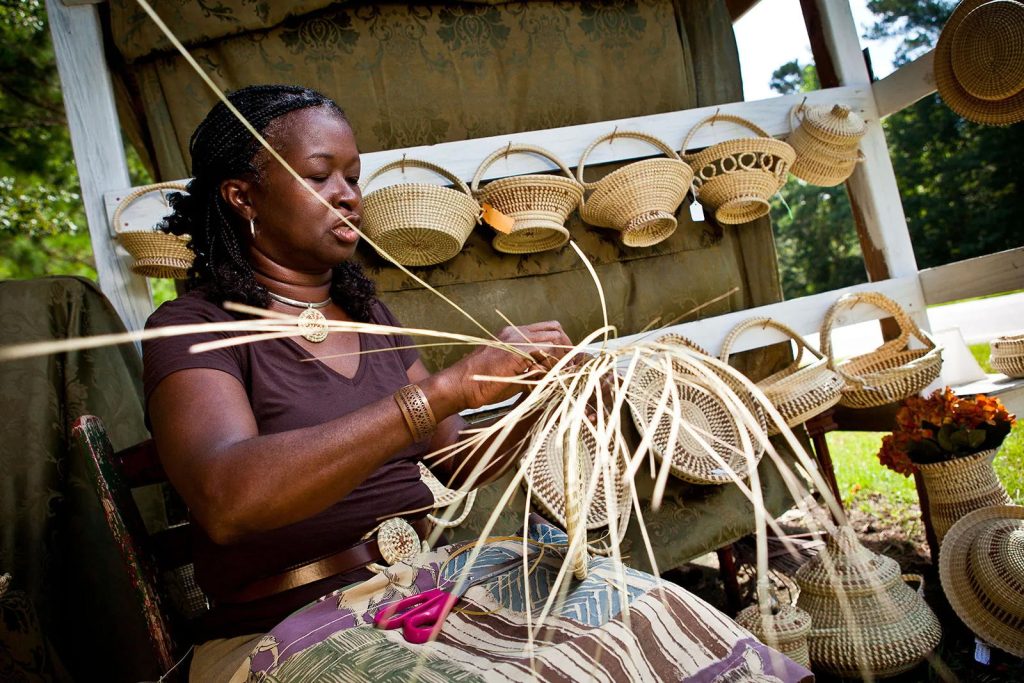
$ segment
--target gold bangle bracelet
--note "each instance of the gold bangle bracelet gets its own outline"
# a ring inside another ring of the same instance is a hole
[[[422,389],[417,384],[409,384],[395,392],[394,398],[403,415],[415,443],[427,441],[435,432],[437,423],[426,396]]]

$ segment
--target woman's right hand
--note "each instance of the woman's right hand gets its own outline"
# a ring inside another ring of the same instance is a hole
[[[571,349],[572,343],[556,320],[521,326],[504,328],[497,336],[500,341],[513,345],[529,357],[490,346],[481,346],[442,372],[451,383],[454,391],[461,394],[461,409],[475,408],[502,401],[524,390],[523,384],[495,379],[475,379],[479,376],[498,378],[522,376],[528,374],[535,378],[546,372]]]

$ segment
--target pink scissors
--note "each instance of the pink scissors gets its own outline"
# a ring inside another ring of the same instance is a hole
[[[436,636],[452,608],[470,587],[490,580],[509,571],[524,562],[522,558],[515,558],[494,566],[481,568],[479,575],[472,571],[459,590],[446,591],[439,588],[431,589],[405,598],[379,611],[374,618],[374,625],[383,629],[401,628],[406,641],[417,644],[424,644]]]

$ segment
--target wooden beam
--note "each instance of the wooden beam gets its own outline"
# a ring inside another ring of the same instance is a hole
[[[932,93],[936,90],[933,68],[934,52],[930,51],[913,61],[902,66],[883,79],[877,81],[871,85],[879,116],[883,118],[903,109]]]
[[[1024,288],[1024,246],[1000,252],[927,269],[922,270],[919,275],[924,298],[928,305],[943,303],[966,298],[1002,293]]]
[[[869,278],[873,281],[916,274],[917,266],[895,177],[874,96],[865,108],[868,130],[860,146],[867,160],[858,166],[846,184]],[[856,26],[848,3],[835,0],[801,0],[808,22],[808,31],[822,85],[870,86],[870,77],[862,55]],[[918,323],[927,325],[926,318]]]
[[[80,184],[82,200],[87,217],[100,287],[129,330],[141,329],[153,307],[148,281],[130,271],[131,257],[110,239],[104,202],[104,192],[129,184],[129,177],[113,94],[112,84],[103,52],[102,34],[96,7],[91,5],[69,7],[59,0],[45,0]]]
[[[673,148],[679,148],[690,129],[699,121],[717,112],[739,115],[753,122],[774,136],[784,136],[790,133],[789,111],[806,97],[800,94],[780,97],[594,123],[369,153],[362,155],[362,175],[365,180],[375,169],[405,156],[433,162],[444,167],[468,183],[485,157],[510,143],[526,143],[547,149],[559,157],[571,168],[576,167],[583,153],[593,140],[612,131],[641,131],[660,138]],[[620,136],[611,143],[599,146],[587,160],[587,165],[620,161],[661,154],[658,150],[646,143]],[[483,180],[552,170],[553,164],[547,160],[533,155],[511,155],[494,163],[483,176]],[[846,103],[857,112],[866,113],[865,104],[873,104],[869,87],[836,88],[807,93],[808,102],[814,104]],[[127,224],[123,229],[149,229],[166,213],[166,204],[158,194],[140,198],[125,217]],[[723,121],[699,129],[693,140],[693,148],[700,148],[734,137],[748,137],[753,134],[745,128]],[[445,182],[430,172],[408,167],[404,175],[397,170],[372,183],[367,191],[398,182]],[[126,186],[110,190],[105,197],[108,216],[112,215],[117,203],[132,189]]]
[[[725,0],[725,4],[731,20],[734,24],[738,20],[755,6],[757,5],[760,0]]]
[[[609,341],[608,346],[617,347],[644,339],[653,339],[665,333],[679,334],[695,342],[717,356],[727,335],[738,323],[753,317],[769,317],[788,326],[801,335],[818,334],[826,312],[841,295],[850,292],[870,291],[882,293],[900,304],[908,313],[916,318],[925,317],[925,305],[916,274],[907,277],[857,285],[835,290],[667,327],[655,331],[624,336]],[[732,352],[738,352],[786,341],[788,337],[772,327],[740,336],[732,346]],[[889,317],[886,312],[866,304],[860,304],[840,312],[836,317],[834,328],[838,329],[851,324]]]

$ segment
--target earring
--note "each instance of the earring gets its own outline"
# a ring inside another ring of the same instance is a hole
[[[253,217],[250,217],[249,222],[250,232],[253,239],[257,238],[256,237],[256,230]]]

